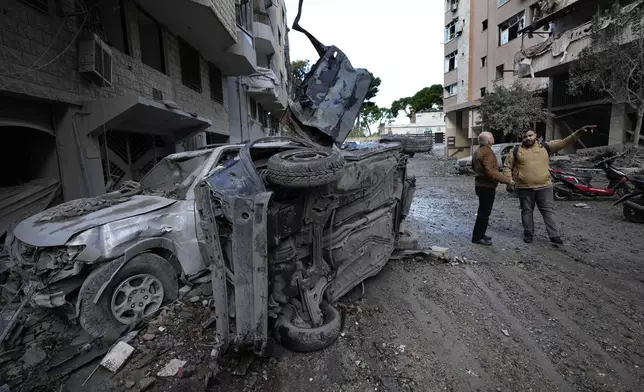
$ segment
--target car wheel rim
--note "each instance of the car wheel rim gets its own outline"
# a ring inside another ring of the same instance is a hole
[[[324,152],[320,151],[298,151],[296,152],[288,153],[282,156],[285,160],[293,162],[304,162],[315,161],[326,158],[330,156]]]
[[[164,296],[163,286],[158,278],[149,274],[140,274],[129,277],[120,283],[116,288],[113,293],[111,301],[111,311],[116,320],[124,324],[129,324],[153,313],[161,307]]]

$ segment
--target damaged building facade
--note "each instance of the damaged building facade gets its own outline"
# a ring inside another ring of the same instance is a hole
[[[600,10],[610,9],[613,1],[589,0],[541,0],[539,12],[532,25],[526,27],[527,31],[531,32],[549,25],[552,29],[552,35],[543,38],[536,44],[524,43],[523,47],[515,54],[515,69],[519,77],[530,78],[549,78],[548,101],[548,109],[556,116],[548,123],[548,138],[564,138],[575,129],[586,124],[596,124],[599,130],[591,135],[586,135],[578,147],[587,148],[623,144],[633,139],[628,136],[633,134],[636,122],[634,110],[624,104],[611,104],[608,97],[590,87],[585,88],[580,94],[572,95],[568,92],[568,82],[570,66],[575,62],[582,50],[591,44],[591,27],[593,16]],[[629,12],[629,8],[641,5],[642,1],[620,1],[623,12]]]
[[[127,180],[138,180],[162,158],[170,153],[194,149],[210,144],[243,141],[279,133],[279,118],[287,105],[288,49],[285,5],[282,0],[237,1],[233,0],[5,0],[0,3],[0,132],[5,146],[11,146],[9,153],[3,155],[3,166],[9,169],[0,182],[2,235],[10,222],[16,222],[59,201],[98,195],[115,188]]]
[[[517,79],[513,73],[514,57],[521,47],[522,39],[518,32],[532,22],[538,5],[538,0],[445,0],[445,50],[444,101],[446,152],[448,156],[464,157],[471,154],[472,145],[475,141],[478,131],[477,123],[478,117],[476,109],[479,99],[486,94],[493,91],[495,85],[510,85]],[[548,78],[538,78],[527,82],[528,88],[546,93]],[[525,38],[524,44],[536,43],[540,41],[539,36],[532,38]],[[545,131],[545,124],[540,124],[538,131]],[[501,134],[496,137],[501,140]]]

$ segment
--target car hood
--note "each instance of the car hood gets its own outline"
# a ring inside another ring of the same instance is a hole
[[[335,46],[325,46],[312,35],[298,24],[302,11],[302,1],[300,1],[297,15],[292,28],[303,33],[309,38],[320,58],[308,73],[301,84],[297,85],[295,93],[289,101],[289,112],[295,119],[298,126],[294,129],[296,133],[319,144],[330,146],[334,144],[339,145],[343,143],[354,126],[360,110],[368,92],[372,79],[370,73],[365,69],[354,68],[345,54]]]
[[[66,210],[78,201],[69,202],[52,208],[30,217],[20,223],[14,230],[14,236],[19,240],[30,245],[38,247],[62,246],[75,235],[86,230],[112,222],[123,219],[151,212],[168,206],[176,202],[175,200],[154,196],[135,195],[119,200],[119,202],[82,215],[52,220],[49,218],[53,212]],[[99,198],[93,199],[81,199],[90,202]]]

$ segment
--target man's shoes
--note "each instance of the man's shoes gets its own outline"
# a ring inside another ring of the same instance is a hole
[[[492,238],[486,235],[485,236],[484,234],[483,239],[487,240],[492,241]]]
[[[472,240],[472,243],[481,245],[490,246],[492,245],[492,243],[491,239],[487,238],[484,237],[484,238],[477,240]]]
[[[559,237],[550,237],[550,243],[556,245],[563,245],[563,242],[561,238]]]
[[[533,241],[533,235],[528,233],[525,233],[524,236],[524,242],[527,243],[532,243]]]

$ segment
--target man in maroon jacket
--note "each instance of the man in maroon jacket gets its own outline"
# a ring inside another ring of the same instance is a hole
[[[513,178],[505,176],[499,172],[498,162],[496,156],[491,147],[494,143],[494,136],[489,132],[483,132],[478,137],[479,147],[472,157],[472,167],[476,174],[475,181],[475,190],[479,200],[479,204],[477,216],[472,235],[472,242],[476,244],[487,245],[492,245],[492,241],[490,237],[486,236],[486,232],[488,225],[494,202],[496,188],[498,183],[509,184],[514,184]]]

